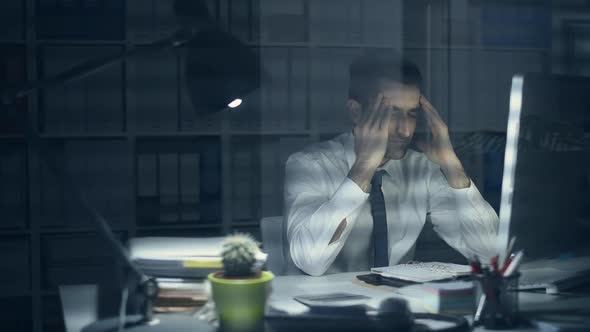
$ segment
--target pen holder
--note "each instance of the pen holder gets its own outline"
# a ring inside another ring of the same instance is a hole
[[[504,277],[498,274],[492,273],[487,275],[483,274],[473,274],[474,289],[476,309],[473,322],[474,326],[481,325],[488,329],[505,329],[514,327],[519,324],[518,293],[518,280],[521,274],[517,272],[510,276]]]

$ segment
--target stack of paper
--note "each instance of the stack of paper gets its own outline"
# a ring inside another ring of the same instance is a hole
[[[223,237],[200,238],[146,237],[148,238],[138,238],[130,240],[130,253],[132,259],[139,269],[149,276],[156,277],[160,290],[158,297],[155,302],[154,307],[155,312],[174,312],[192,310],[196,310],[204,305],[208,301],[209,295],[207,277],[209,273],[223,270],[221,255]]]
[[[191,310],[195,310],[203,306],[208,301],[210,292],[209,285],[206,279],[196,279],[192,280],[184,279],[157,278],[160,291],[154,305],[154,310],[157,312],[174,312]]]
[[[382,275],[383,277],[400,279],[415,282],[425,282],[448,279],[452,279],[470,274],[471,270],[469,266],[449,263],[433,262],[411,262],[409,263],[386,267],[372,268],[371,272]]]
[[[456,282],[416,284],[400,288],[396,292],[408,300],[412,312],[444,313],[453,314],[468,314],[473,312],[474,303],[473,283],[465,281],[454,281]]]
[[[130,240],[130,251],[132,260],[137,264],[138,268],[148,275],[155,277],[170,278],[206,278],[208,274],[222,269],[221,253],[223,237],[198,238],[146,237],[148,238],[138,238]]]

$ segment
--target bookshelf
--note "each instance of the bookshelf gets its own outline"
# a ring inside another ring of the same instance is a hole
[[[50,150],[67,168],[95,207],[105,215],[122,241],[137,236],[217,236],[236,231],[249,232],[260,238],[258,223],[263,216],[282,215],[283,167],[288,156],[311,143],[328,139],[351,128],[345,110],[349,62],[365,48],[392,48],[400,50],[419,65],[426,79],[425,91],[453,130],[503,129],[502,113],[508,100],[508,80],[512,71],[547,71],[550,49],[540,45],[483,44],[479,35],[481,1],[299,0],[206,0],[218,23],[246,42],[259,56],[273,79],[236,111],[200,119],[194,114],[184,87],[183,50],[170,50],[146,57],[130,59],[85,79],[29,95],[0,116],[0,205],[4,218],[0,223],[1,251],[10,267],[1,273],[0,318],[9,330],[44,332],[63,330],[57,284],[113,281],[113,259],[84,214],[67,197],[23,135],[25,118],[38,130]],[[11,84],[46,77],[93,58],[116,53],[169,36],[176,29],[170,0],[89,1],[10,0],[0,3],[0,80]],[[481,166],[481,158],[475,156],[469,162],[475,170]]]

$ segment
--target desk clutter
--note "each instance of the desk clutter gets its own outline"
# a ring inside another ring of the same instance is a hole
[[[246,327],[256,326],[261,323],[267,298],[270,292],[270,283],[274,276],[269,272],[262,270],[266,262],[267,255],[259,249],[259,244],[248,234],[235,234],[225,237],[197,238],[169,238],[157,237],[131,239],[130,244],[131,258],[144,273],[157,279],[159,292],[154,304],[154,312],[177,312],[188,311],[202,315],[202,307],[214,316],[205,318],[211,323],[236,331]]]
[[[156,278],[160,291],[154,305],[154,312],[181,312],[198,310],[208,302],[210,293],[206,279],[208,274],[222,269],[221,247],[223,238],[219,237],[205,238],[182,238],[148,237],[146,238],[137,238],[130,240],[130,250],[131,258],[142,271],[149,276]]]

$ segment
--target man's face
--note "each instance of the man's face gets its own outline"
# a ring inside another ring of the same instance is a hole
[[[404,157],[416,129],[417,118],[419,110],[420,92],[417,87],[387,80],[382,80],[379,85],[379,92],[384,93],[383,102],[392,114],[389,126],[389,132],[387,150],[385,155],[385,159],[400,159]]]

